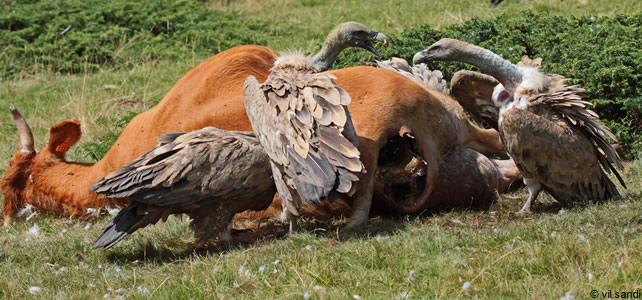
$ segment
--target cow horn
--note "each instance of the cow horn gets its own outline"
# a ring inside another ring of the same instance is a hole
[[[32,132],[27,122],[21,114],[15,107],[11,106],[10,109],[19,134],[21,146],[21,151],[25,152],[29,152],[29,153],[34,151],[34,140]]]

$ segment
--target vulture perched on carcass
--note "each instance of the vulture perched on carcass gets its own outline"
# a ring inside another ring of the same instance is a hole
[[[578,87],[565,85],[563,76],[544,74],[534,67],[539,62],[526,62],[526,66],[515,66],[489,50],[454,39],[442,39],[414,56],[413,63],[438,60],[447,61],[458,61],[474,65],[498,80],[503,85],[495,89],[493,97],[495,104],[499,109],[498,127],[502,141],[524,177],[524,181],[529,191],[529,197],[519,213],[529,213],[533,203],[543,189],[562,204],[568,206],[577,203],[600,201],[620,196],[617,188],[607,175],[611,170],[626,189],[626,187],[615,167],[622,169],[620,157],[610,144],[605,140],[605,135],[615,140],[613,133],[599,120],[596,113],[586,108],[590,103],[581,99],[584,90]]]
[[[268,78],[261,84],[252,76],[248,77],[244,86],[244,100],[247,113],[254,131],[270,159],[273,176],[281,199],[285,215],[290,222],[290,231],[294,230],[302,202],[314,204],[327,197],[332,200],[340,194],[353,195],[357,189],[360,174],[365,172],[360,156],[357,137],[347,106],[351,100],[349,95],[340,87],[336,85],[334,76],[324,71],[329,69],[340,52],[349,47],[360,47],[379,55],[371,42],[375,40],[387,41],[385,35],[371,30],[359,23],[349,22],[338,25],[330,32],[320,52],[313,57],[307,57],[296,51],[283,54],[277,58]]]
[[[248,210],[263,210],[269,206],[276,191],[269,165],[269,160],[265,152],[252,132],[227,131],[210,127],[186,133],[172,133],[158,137],[159,145],[127,165],[107,175],[91,188],[97,193],[113,197],[131,197],[131,203],[103,227],[103,232],[94,243],[93,248],[108,249],[136,230],[165,219],[172,214],[186,214],[193,219],[190,225],[195,234],[197,247],[201,247],[215,237],[224,242],[230,242],[233,216],[237,213]]]

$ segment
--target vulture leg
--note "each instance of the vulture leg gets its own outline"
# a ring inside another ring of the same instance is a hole
[[[522,208],[518,213],[518,214],[522,215],[526,215],[531,213],[531,208],[534,202],[538,196],[542,189],[542,185],[535,181],[536,180],[528,179],[524,178],[524,182],[527,186],[529,191],[529,197],[526,202]]]
[[[205,206],[188,215],[193,218],[190,226],[194,233],[195,238],[194,247],[197,248],[208,248],[216,238],[219,242],[223,241],[227,247],[231,238],[230,229],[232,224],[232,220],[235,214],[227,209],[225,204],[219,202],[211,205]]]
[[[289,231],[290,233],[294,233],[298,228],[298,216],[291,214],[290,213],[286,211],[286,213],[290,222],[289,223]]]
[[[289,225],[289,232],[292,233],[298,229],[298,216],[295,215],[291,213],[290,212],[286,206],[286,205],[282,200],[282,211],[278,219],[280,222],[285,223],[287,222]]]

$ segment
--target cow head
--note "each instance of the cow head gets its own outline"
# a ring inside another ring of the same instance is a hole
[[[42,171],[53,165],[65,162],[65,153],[79,140],[81,133],[79,121],[69,120],[58,123],[51,127],[49,144],[38,154],[34,149],[34,139],[29,125],[17,109],[10,107],[20,138],[20,148],[10,160],[8,168],[0,181],[0,188],[3,194],[2,206],[4,221],[4,226],[8,226],[18,214],[19,209],[31,203],[34,198],[33,190],[37,185],[39,180],[47,180],[47,176],[43,176]]]

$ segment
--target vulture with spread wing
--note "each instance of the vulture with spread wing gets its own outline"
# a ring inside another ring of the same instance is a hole
[[[625,188],[625,184],[615,168],[622,169],[620,157],[609,143],[605,140],[605,135],[615,140],[613,133],[598,119],[597,113],[586,108],[590,103],[581,99],[584,90],[578,87],[565,85],[563,76],[544,74],[535,67],[540,62],[529,62],[524,66],[516,66],[486,49],[453,39],[442,39],[421,52],[417,53],[413,59],[414,63],[436,60],[465,62],[476,66],[498,80],[503,85],[495,90],[493,98],[499,110],[498,126],[502,141],[524,177],[524,182],[528,187],[530,195],[520,212],[529,214],[532,204],[543,189],[564,205],[604,200],[619,196],[619,191],[607,175],[611,170]]]
[[[331,31],[321,50],[316,56],[309,58],[298,52],[285,53],[277,58],[269,76],[265,82],[259,83],[254,76],[247,77],[244,87],[244,98],[246,110],[253,129],[270,159],[273,175],[285,213],[290,222],[290,230],[294,229],[302,202],[314,204],[327,197],[332,200],[340,194],[352,195],[356,192],[360,174],[365,172],[360,156],[357,137],[347,106],[351,100],[349,94],[335,83],[335,77],[324,71],[331,67],[338,54],[347,47],[360,47],[379,55],[372,45],[372,40],[386,40],[386,36],[370,30],[363,25],[353,22],[347,22],[339,25]]]
[[[504,90],[500,83],[493,77],[489,75],[468,70],[460,70],[454,74],[451,80],[451,94],[464,108],[474,120],[498,130],[498,119],[499,109],[492,100],[497,98],[499,93]],[[520,66],[528,66],[538,68],[541,64],[542,59],[538,58],[534,60],[530,59],[525,55],[517,65]]]
[[[133,232],[174,214],[186,214],[192,218],[191,226],[196,238],[196,244],[199,248],[216,237],[225,242],[229,241],[232,221],[235,214],[247,210],[262,210],[268,207],[276,191],[269,165],[269,158],[252,132],[228,131],[210,127],[187,133],[173,133],[158,137],[159,145],[127,165],[107,175],[91,188],[97,193],[113,197],[131,197],[131,203],[103,227],[103,231],[92,247],[108,249]]]

